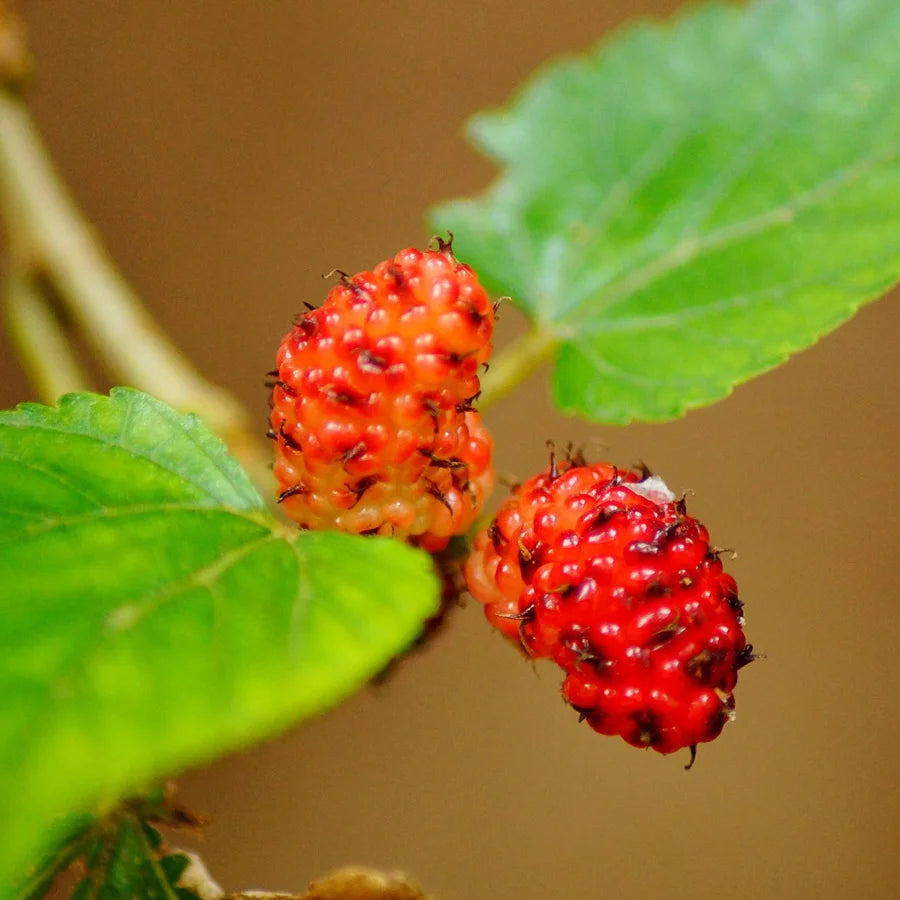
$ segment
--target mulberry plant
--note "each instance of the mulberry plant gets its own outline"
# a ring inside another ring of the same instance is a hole
[[[279,311],[286,330],[270,374],[271,407],[250,411],[205,378],[174,347],[115,269],[63,186],[25,104],[27,55],[6,4],[0,4],[0,204],[6,253],[4,296],[10,341],[42,401],[0,412],[0,799],[0,898],[28,900],[68,888],[75,898],[222,896],[196,859],[170,849],[158,828],[198,823],[160,784],[188,767],[267,739],[334,706],[366,685],[430,627],[464,580],[493,627],[524,655],[559,667],[563,697],[590,729],[666,754],[713,740],[734,716],[737,674],[754,657],[730,565],[681,495],[647,471],[566,455],[495,502],[493,453],[510,445],[490,410],[531,375],[548,367],[556,409],[603,427],[666,421],[722,399],[739,384],[782,363],[887,291],[899,277],[900,6],[893,0],[757,0],[741,6],[709,3],[667,23],[633,25],[606,43],[544,69],[503,107],[474,118],[469,136],[498,165],[497,179],[480,194],[433,207],[421,234],[455,235],[425,250],[405,249],[354,275],[337,272],[320,306],[301,296]],[[367,890],[373,896],[424,896],[410,881],[351,869],[314,890]],[[509,297],[528,327],[495,336],[494,298]],[[753,728],[729,726],[716,752],[726,756]],[[371,261],[395,250],[367,235]],[[536,445],[553,435],[536,420],[529,424]],[[712,438],[696,434],[697,457],[712,453]],[[303,260],[316,275],[343,261]],[[646,765],[670,764],[646,753]]]

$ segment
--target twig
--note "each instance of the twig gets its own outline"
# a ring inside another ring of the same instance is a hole
[[[51,310],[41,292],[31,279],[12,270],[3,281],[10,337],[24,369],[42,402],[55,403],[58,397],[69,392],[88,390],[92,387],[90,379],[76,359],[58,320]]]
[[[178,409],[197,413],[227,442],[266,497],[272,494],[268,452],[250,431],[247,412],[229,393],[205,380],[160,329],[107,254],[57,174],[36,127],[23,102],[9,90],[0,90],[0,203],[14,254],[13,265],[25,264],[45,274],[81,331],[110,371],[123,382],[149,392]]]

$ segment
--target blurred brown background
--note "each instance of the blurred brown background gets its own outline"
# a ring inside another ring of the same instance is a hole
[[[487,627],[474,604],[456,613],[451,627],[378,690],[367,690],[331,714],[263,747],[192,772],[181,780],[182,799],[213,816],[201,850],[225,888],[301,889],[310,879],[347,862],[406,869],[443,900],[610,897],[883,898],[900,896],[898,841],[898,658],[897,302],[882,301],[785,367],[740,388],[728,400],[669,424],[612,429],[559,418],[546,401],[545,373],[487,416],[498,438],[497,468],[526,476],[546,462],[542,439],[601,439],[621,463],[645,458],[677,490],[693,488],[692,509],[709,523],[715,541],[741,551],[732,565],[747,606],[749,637],[768,658],[745,671],[737,692],[738,718],[685,774],[686,754],[664,758],[594,734],[560,702],[555,668],[523,664]],[[440,199],[481,190],[493,172],[462,140],[462,122],[473,111],[500,102],[535,67],[556,53],[582,50],[626,18],[672,12],[676,2],[584,0],[547,7],[506,2],[247,2],[187,3],[32,0],[23,4],[40,73],[31,95],[37,117],[68,180],[140,294],[203,371],[235,392],[265,420],[263,378],[280,337],[305,298],[317,302],[327,289],[319,276],[336,265],[351,272],[428,237],[422,210]],[[0,392],[4,407],[32,395],[0,337]],[[508,310],[499,328],[501,344],[518,326]]]

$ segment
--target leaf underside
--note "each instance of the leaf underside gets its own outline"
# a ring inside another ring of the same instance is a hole
[[[474,267],[491,289],[509,294],[542,331],[557,339],[555,398],[561,409],[610,423],[668,419],[723,397],[738,383],[774,366],[847,319],[861,304],[882,295],[900,277],[900,52],[900,5],[893,0],[767,0],[743,8],[717,5],[699,7],[670,24],[633,25],[585,57],[566,59],[543,70],[505,109],[481,115],[470,125],[473,141],[503,168],[500,177],[482,197],[445,204],[431,214],[434,228],[453,230],[459,255]]]
[[[1,844],[0,883],[18,875],[44,842],[53,818],[80,811],[103,812],[125,795],[173,771],[263,738],[328,707],[361,685],[412,640],[436,604],[436,587],[427,556],[395,541],[287,530],[272,518],[240,468],[195,417],[181,415],[137,390],[115,389],[110,396],[71,395],[55,409],[30,404],[0,415],[0,691],[4,701],[0,747]]]

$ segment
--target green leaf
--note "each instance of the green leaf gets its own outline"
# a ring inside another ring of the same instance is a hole
[[[861,304],[884,293],[900,276],[900,52],[900,5],[894,0],[769,0],[744,7],[703,6],[668,25],[641,24],[627,29],[586,57],[561,61],[539,74],[506,109],[475,118],[471,130],[476,143],[505,168],[484,197],[442,205],[431,216],[435,227],[455,232],[455,248],[496,291],[509,293],[535,321],[539,341],[556,341],[555,399],[564,410],[609,422],[665,419],[721,398],[736,384],[776,365],[849,317]]]
[[[56,849],[44,859],[34,875],[17,889],[17,900],[40,900],[52,890],[52,897],[63,896],[61,883],[54,880],[63,873],[79,872],[87,873],[71,888],[72,900],[129,900],[133,898],[164,898],[170,900],[197,900],[197,891],[180,883],[191,863],[189,856],[182,851],[169,851],[155,825],[181,823],[194,818],[187,809],[171,805],[167,791],[155,790],[142,797],[129,799],[111,814],[99,820],[84,815],[70,817],[65,828],[59,831]],[[199,872],[195,870],[194,877],[186,880],[195,885]]]
[[[94,838],[93,827],[96,821],[91,815],[77,814],[60,819],[55,825],[52,840],[43,856],[33,868],[28,878],[18,886],[16,893],[19,900],[37,900],[47,893],[56,877],[77,859],[88,856],[92,849],[91,845]]]
[[[0,691],[3,701],[0,737],[0,847],[0,884],[16,877],[47,843],[53,819],[75,812],[103,813],[124,796],[177,769],[261,739],[328,707],[361,685],[410,642],[436,607],[437,587],[427,555],[394,541],[286,529],[270,516],[240,468],[195,417],[180,415],[146,394],[118,388],[110,396],[74,395],[63,398],[58,409],[28,404],[0,415]]]
[[[158,832],[129,811],[112,816],[94,831],[95,844],[87,873],[76,886],[72,895],[73,900],[131,900],[136,897],[145,900],[196,900],[197,894],[177,884],[190,861],[183,853],[166,854]]]

